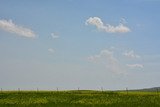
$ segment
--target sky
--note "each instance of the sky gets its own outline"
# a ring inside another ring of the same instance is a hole
[[[38,88],[41,90],[56,90],[58,87],[60,90],[83,89],[89,89],[100,90],[102,86],[104,90],[118,90],[127,88],[132,89],[154,87],[160,86],[160,40],[160,34],[159,30],[160,26],[160,0],[46,0],[0,0],[0,88],[7,90],[15,90],[19,88],[23,90],[34,90]]]

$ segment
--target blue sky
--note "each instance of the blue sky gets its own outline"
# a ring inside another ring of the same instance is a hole
[[[160,35],[159,31],[160,25],[160,17],[159,13],[160,9],[160,0],[82,0],[50,0],[46,1],[30,0],[24,1],[26,0],[1,0],[0,3],[0,85],[2,89],[10,90],[19,88],[24,89],[56,89],[57,87],[62,90],[67,89],[77,89],[78,86],[81,89],[99,89],[102,87],[105,89],[124,89],[127,87],[131,89],[140,88],[159,86],[160,70],[160,45]]]

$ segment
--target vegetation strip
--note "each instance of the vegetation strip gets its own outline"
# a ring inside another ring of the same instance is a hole
[[[79,90],[75,91],[2,91],[0,94],[0,107],[37,107],[48,107],[52,106],[57,107],[70,107],[74,106],[79,107],[77,106],[83,107],[88,106],[92,106],[99,107],[97,106],[115,107],[160,107],[160,94],[155,92],[135,92],[137,91],[129,92],[121,91],[115,92],[103,91],[96,91]]]

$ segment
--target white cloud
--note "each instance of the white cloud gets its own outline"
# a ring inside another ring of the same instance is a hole
[[[129,58],[135,59],[140,58],[140,56],[136,54],[135,53],[132,49],[131,51],[127,51],[123,53],[123,55]]]
[[[1,29],[8,32],[16,34],[23,37],[32,38],[36,37],[36,35],[31,29],[22,27],[23,26],[16,25],[16,24],[11,21],[13,20],[0,20],[0,29]]]
[[[47,50],[51,53],[54,53],[56,51],[54,49],[50,48]]]
[[[128,67],[133,68],[143,68],[145,67],[141,64],[127,64]]]
[[[115,73],[122,73],[125,71],[123,70],[122,70],[121,66],[118,60],[118,59],[115,58],[113,54],[114,53],[110,51],[106,49],[107,50],[103,50],[97,55],[92,56],[88,57],[88,60],[92,62],[104,64],[107,69],[108,70]]]
[[[114,60],[115,61],[117,59],[114,59],[113,54],[112,52],[106,49],[107,50],[102,50],[100,53],[100,54],[88,57],[89,60],[95,62],[99,62],[97,61],[101,58],[107,58],[109,60]]]
[[[121,56],[124,55],[123,53],[122,55],[120,50],[113,49],[111,48],[108,49],[105,49],[100,51],[99,54],[89,56],[88,59],[89,61],[94,63],[98,65],[97,66],[105,67],[107,71],[108,71],[118,74],[127,74],[129,70],[134,69],[142,69],[144,68],[143,64],[138,64],[140,63],[135,62],[136,60],[123,60],[125,59]],[[125,53],[126,58],[127,57],[132,58],[140,58],[140,56],[135,54],[133,50],[131,51],[129,51]],[[137,60],[138,61],[140,59]]]
[[[90,18],[86,20],[85,24],[88,25],[93,25],[97,27],[97,29],[110,33],[124,33],[132,31],[126,26],[121,23],[120,24],[116,26],[111,26],[113,25],[107,24],[105,25],[99,17],[90,17]]]
[[[54,39],[60,38],[59,37],[59,35],[55,33],[51,33],[51,37]]]

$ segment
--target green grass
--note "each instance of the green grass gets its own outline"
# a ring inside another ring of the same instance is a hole
[[[0,93],[0,107],[76,107],[102,107],[160,107],[160,94],[159,94],[155,92],[128,92],[128,95],[127,92],[114,92],[102,91],[104,92],[98,91],[88,91],[82,90],[80,91],[58,91],[60,92],[54,91],[37,91],[39,92],[33,91],[4,91]]]

